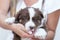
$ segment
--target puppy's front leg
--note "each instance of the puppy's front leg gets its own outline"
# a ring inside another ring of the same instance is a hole
[[[15,17],[9,17],[11,18],[7,18],[5,21],[6,23],[11,24],[15,22]]]
[[[40,28],[36,30],[34,35],[36,38],[44,40],[46,38],[47,34],[48,33],[44,30],[46,29]]]

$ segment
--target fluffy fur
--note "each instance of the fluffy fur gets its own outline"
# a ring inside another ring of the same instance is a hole
[[[23,9],[22,9],[16,14],[15,18],[14,18],[9,18],[4,21],[10,24],[14,23],[12,22],[16,23],[20,23],[24,25],[29,34],[32,34],[34,32],[35,39],[36,38],[45,39],[45,38],[47,34],[46,25],[45,27],[45,22],[43,21],[45,21],[44,17],[42,13],[39,9],[33,8],[25,8]],[[22,40],[22,38],[18,36],[18,35],[14,33],[14,39],[12,40]],[[11,19],[11,21],[9,20]]]

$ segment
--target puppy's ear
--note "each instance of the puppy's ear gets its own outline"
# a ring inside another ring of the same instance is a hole
[[[22,9],[20,10],[19,10],[15,16],[15,18],[19,18],[20,15],[21,17],[21,15],[23,11],[21,11],[24,9]]]
[[[43,14],[40,10],[40,14],[42,18],[44,18]]]
[[[40,9],[38,9],[40,14],[42,18],[44,18],[43,13]]]
[[[41,18],[44,18],[43,14],[41,10],[37,8],[37,9],[34,10],[39,14]]]
[[[20,18],[22,11],[21,13],[22,10],[19,11],[19,13],[18,11],[16,15],[15,13],[15,23],[19,23],[19,16]]]

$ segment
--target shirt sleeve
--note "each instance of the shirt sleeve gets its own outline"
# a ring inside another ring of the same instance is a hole
[[[59,9],[60,9],[60,0],[46,0],[44,5],[44,9],[45,13],[49,14]]]

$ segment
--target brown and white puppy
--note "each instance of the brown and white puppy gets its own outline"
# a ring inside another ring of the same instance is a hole
[[[22,9],[17,13],[15,18],[13,18],[14,20],[10,22],[12,23],[13,23],[15,19],[15,23],[20,23],[24,25],[29,34],[32,34],[34,31],[34,35],[36,38],[45,39],[45,38],[47,34],[47,32],[46,27],[44,21],[44,17],[42,13],[39,9],[34,8],[30,7],[32,8],[26,8]],[[22,40],[18,35],[14,33],[14,39],[12,40]],[[8,20],[5,21],[7,22]],[[9,22],[8,22],[8,23],[9,23]]]

